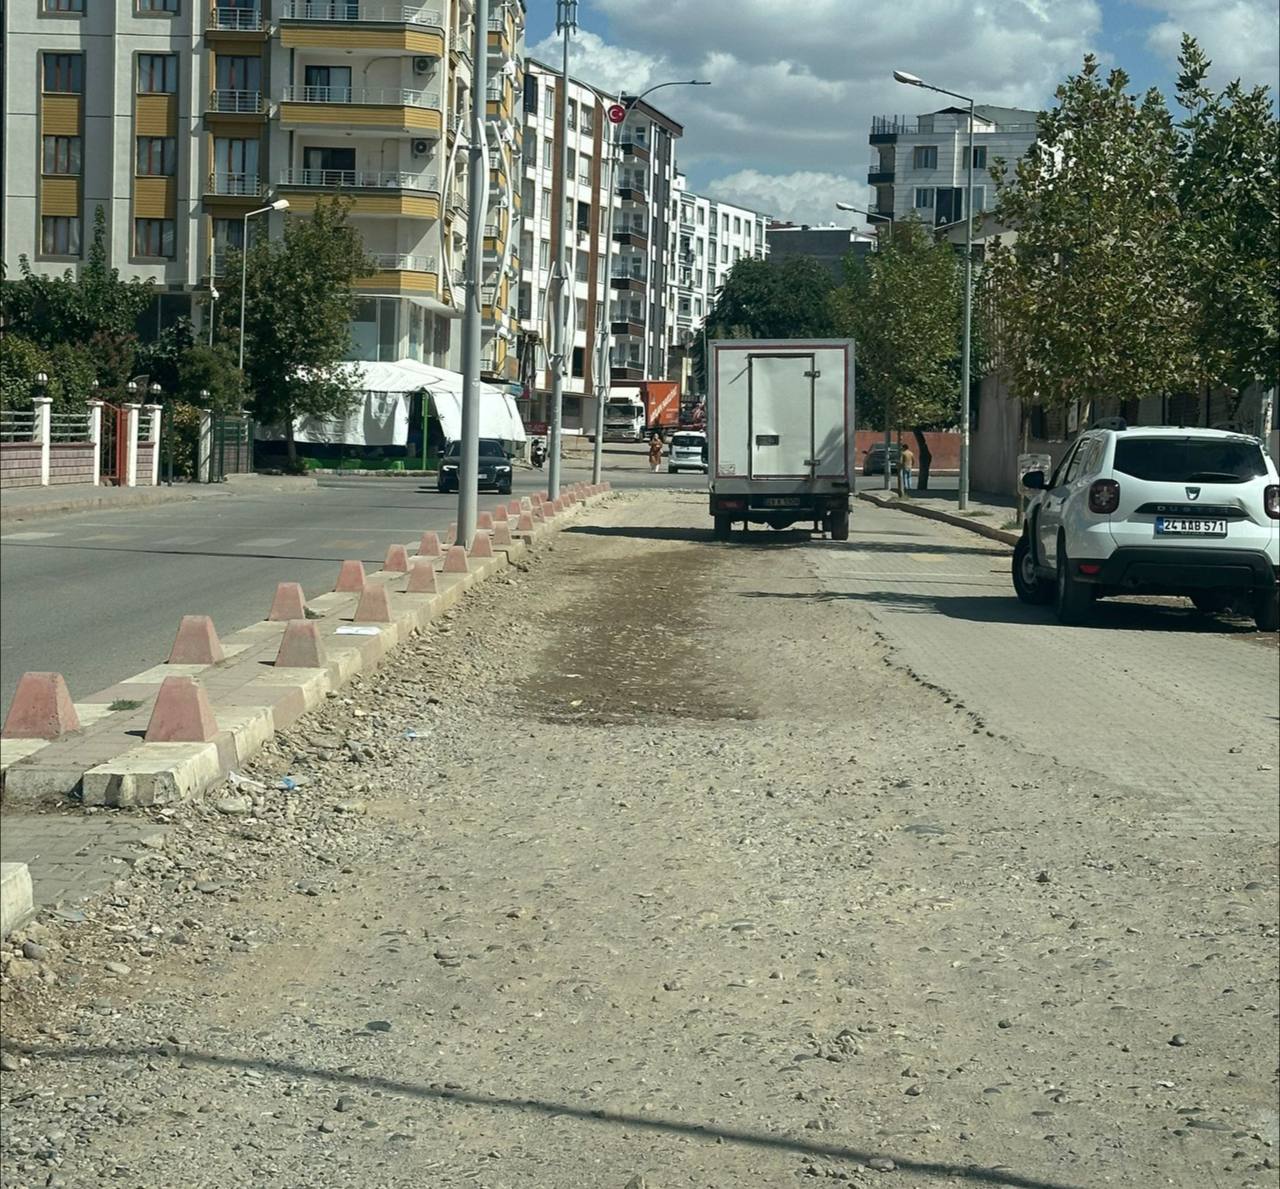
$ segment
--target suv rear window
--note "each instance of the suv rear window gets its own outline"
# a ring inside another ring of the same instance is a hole
[[[1116,443],[1114,466],[1116,470],[1136,478],[1149,481],[1242,483],[1268,474],[1260,445],[1251,442],[1227,439],[1120,437]]]

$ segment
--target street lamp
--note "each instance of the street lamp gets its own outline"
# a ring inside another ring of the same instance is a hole
[[[672,80],[653,85],[631,99],[619,94],[618,103],[624,110],[623,118],[613,124],[610,146],[609,175],[606,212],[606,240],[603,264],[605,285],[605,299],[600,305],[596,355],[597,373],[597,389],[595,437],[593,456],[592,484],[601,483],[604,408],[610,380],[612,277],[614,198],[622,126],[630,112],[649,95],[660,89],[675,86],[710,86],[711,82],[702,80]],[[704,369],[706,364],[705,328],[706,323],[704,318]]]
[[[244,216],[241,245],[242,265],[242,274],[238,368],[243,374],[244,366],[245,312],[246,304],[248,236],[248,222],[250,218],[259,215],[288,209],[290,204],[288,199],[280,198],[265,206],[248,212]]]
[[[900,83],[926,89],[958,99],[968,104],[968,154],[965,205],[966,238],[965,242],[964,277],[963,335],[961,369],[961,439],[958,507],[963,513],[968,507],[970,472],[970,390],[972,289],[974,138],[975,104],[974,98],[927,83],[907,71],[893,70],[893,78]]]
[[[892,215],[888,215],[841,201],[837,201],[834,206],[841,211],[860,214],[869,219],[890,222],[894,221]]]
[[[44,396],[46,390],[49,382],[49,376],[45,371],[41,370],[36,373],[33,378],[37,394],[40,397]]]

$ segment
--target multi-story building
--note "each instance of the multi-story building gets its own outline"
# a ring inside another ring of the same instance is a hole
[[[689,346],[701,330],[722,284],[735,263],[744,258],[763,259],[770,250],[766,234],[770,219],[767,215],[688,191],[684,175],[678,173],[671,205],[673,226],[670,243],[673,263],[673,284],[668,288],[669,316],[674,325],[669,366],[670,378],[689,380]]]
[[[124,275],[154,279],[171,311],[201,317],[229,249],[241,246],[248,213],[276,198],[288,198],[290,212],[252,219],[250,233],[278,232],[280,219],[309,212],[323,197],[343,193],[377,271],[358,281],[359,307],[353,327],[353,358],[415,358],[456,368],[467,226],[466,132],[471,90],[472,0],[425,0],[407,5],[381,0],[113,0],[40,0],[5,9],[4,261],[11,267],[25,254],[38,272],[60,272],[84,260],[97,208],[105,211],[109,257]],[[524,26],[524,0],[505,0],[493,8],[487,33],[492,166],[486,243],[491,259],[485,300],[489,375],[514,378],[512,288],[499,269],[515,269],[511,240],[519,217],[514,113]]]
[[[851,252],[856,259],[862,257],[872,250],[877,240],[877,234],[849,227],[798,225],[788,222],[770,223],[767,231],[770,256],[776,261],[794,257],[805,257],[818,261],[841,284],[845,279],[845,262]]]
[[[964,199],[968,168],[968,108],[949,107],[914,118],[894,116],[873,117],[870,138],[873,156],[867,179],[876,194],[875,212],[899,219],[913,213],[927,224],[942,226],[965,218]],[[1013,165],[1036,139],[1036,111],[981,105],[975,108],[974,139],[974,214],[994,207],[994,189],[988,169],[1000,158]]]
[[[607,302],[612,340],[610,376],[614,382],[664,377],[672,326],[668,311],[670,197],[675,174],[675,144],[683,128],[645,101],[632,105],[618,133],[619,155],[614,193],[608,193],[611,128],[605,115],[612,98],[586,82],[570,77],[567,96],[561,94],[559,71],[532,59],[526,63],[524,88],[522,232],[519,313],[532,361],[527,373],[532,391],[531,419],[547,422],[552,378],[545,351],[549,345],[548,289],[562,234],[567,236],[568,266],[573,279],[562,414],[565,428],[573,430],[594,424],[595,330],[602,304]],[[557,134],[557,112],[563,102],[569,155],[568,175],[562,176],[563,144]],[[614,207],[612,244],[605,239],[609,206]]]

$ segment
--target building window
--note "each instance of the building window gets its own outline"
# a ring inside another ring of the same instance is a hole
[[[696,211],[696,224],[699,226],[704,226],[706,222],[706,210],[700,207]]]
[[[42,88],[44,93],[56,93],[79,94],[83,93],[83,54],[43,53],[43,73]]]
[[[580,347],[574,347],[572,353],[572,375],[576,378],[582,378],[584,375],[584,348]]]
[[[593,134],[595,126],[594,108],[586,106],[586,101],[584,101],[580,114],[580,131],[585,134]]]
[[[142,13],[153,12],[171,14],[177,14],[179,10],[179,0],[138,0],[138,11]]]
[[[549,266],[550,242],[546,239],[541,239],[539,246],[539,267],[543,270],[547,270]]]
[[[912,161],[914,169],[927,170],[937,169],[937,146],[930,145],[928,146],[914,146]]]
[[[987,146],[975,146],[973,150],[973,169],[978,170],[987,168]],[[967,170],[969,151],[966,145],[963,155],[964,166]]]
[[[728,263],[729,257],[729,248],[727,242],[722,242],[720,256],[721,263]]]
[[[523,104],[525,113],[536,115],[538,111],[538,78],[532,74],[526,74],[524,81]]]
[[[83,14],[84,10],[83,0],[43,0],[43,11],[50,13],[66,13]]]
[[[226,91],[259,92],[261,88],[261,58],[253,55],[224,55],[220,54],[216,56],[215,79],[216,90]],[[331,80],[327,72],[323,80],[327,88],[330,84]],[[308,77],[306,86],[312,86],[311,77]],[[348,88],[350,80],[348,71],[346,78]]]
[[[243,248],[244,222],[242,218],[215,218],[213,224],[215,252],[220,253],[229,250],[239,250]]]
[[[134,220],[134,253],[135,257],[164,258],[169,259],[175,257],[175,223],[173,219],[139,218]]]
[[[176,176],[176,137],[138,137],[136,143],[136,175],[141,176]]]
[[[68,175],[77,176],[81,175],[82,139],[78,136],[44,136],[42,144],[42,172],[46,175]]]
[[[935,201],[935,193],[934,188],[916,188],[914,194],[914,208],[919,209],[933,208]]]
[[[985,194],[986,196],[986,186],[975,186],[972,188],[973,198],[973,209],[975,213],[986,210]]]
[[[741,217],[734,217],[733,224],[733,231],[735,235],[741,235],[742,229]]]
[[[79,256],[81,251],[81,219],[75,216],[43,216],[41,222],[41,250],[44,255],[69,256]]]
[[[138,57],[137,94],[172,94],[177,92],[178,61],[176,55],[162,54],[140,54]]]
[[[548,188],[543,188],[542,193],[541,220],[542,224],[548,224],[551,218],[552,204],[552,191]]]
[[[543,139],[543,155],[542,164],[544,169],[552,169],[554,166],[554,146],[553,141],[549,138]]]
[[[566,117],[568,130],[577,130],[577,124],[578,104],[573,100],[569,98],[567,108],[567,113]]]

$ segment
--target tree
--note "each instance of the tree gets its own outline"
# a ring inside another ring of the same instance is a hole
[[[1197,367],[1190,331],[1192,304],[1178,268],[1178,199],[1176,133],[1160,92],[1151,90],[1140,100],[1126,93],[1127,75],[1115,69],[1103,81],[1096,57],[1086,56],[1081,74],[1070,77],[1057,91],[1058,106],[1040,116],[1038,139],[1012,173],[998,163],[996,221],[1017,230],[1015,242],[992,245],[989,277],[1002,362],[1022,400],[1059,408],[1078,400],[1131,399],[1178,390],[1193,382]]]
[[[860,423],[879,422],[885,429],[899,424],[912,429],[919,451],[919,489],[927,490],[931,458],[924,430],[955,421],[958,415],[959,359],[962,325],[962,263],[951,244],[941,243],[915,218],[893,223],[888,235],[881,238],[878,250],[859,260],[849,257],[846,262],[847,283],[836,291],[832,299],[837,332],[855,339]]]
[[[1204,83],[1211,64],[1193,38],[1184,35],[1179,58],[1178,101],[1187,116],[1179,125],[1178,199],[1181,215],[1182,278],[1195,307],[1192,325],[1203,383],[1228,388],[1237,398],[1253,383],[1275,383],[1280,342],[1280,128],[1268,88],[1260,86],[1246,92],[1237,79],[1216,94]]]
[[[309,218],[288,217],[282,239],[260,239],[248,249],[245,313],[245,377],[255,417],[263,423],[284,425],[289,461],[295,461],[294,420],[300,416],[344,417],[354,401],[352,370],[343,364],[350,347],[350,323],[355,310],[354,280],[374,270],[357,231],[348,222],[349,201],[321,201]],[[229,300],[218,304],[227,327],[238,326],[240,315],[239,285]],[[229,262],[229,273],[238,275],[241,265],[238,255]]]
[[[693,345],[693,373],[699,380],[705,375],[704,345],[706,338],[794,338],[827,337],[834,333],[830,297],[835,285],[834,278],[817,260],[806,257],[789,257],[777,263],[768,260],[742,259],[731,269],[706,317],[706,336],[699,335]]]
[[[231,347],[223,342],[212,346],[194,345],[184,352],[178,360],[177,377],[174,392],[178,399],[193,406],[210,409],[219,413],[228,413],[243,407],[246,395],[242,378]]]

